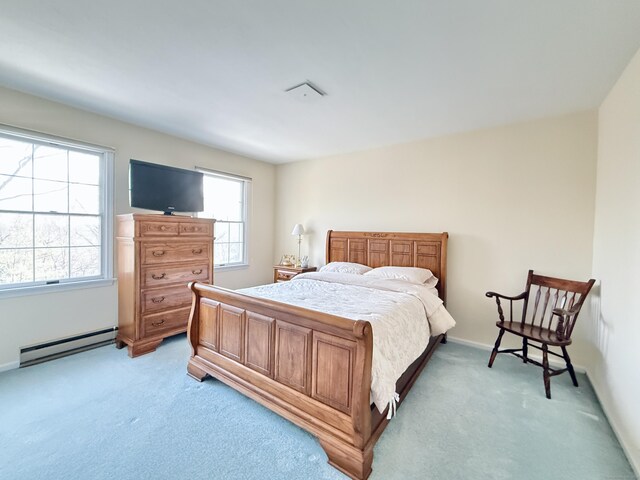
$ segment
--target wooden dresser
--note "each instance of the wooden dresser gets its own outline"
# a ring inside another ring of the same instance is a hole
[[[134,357],[154,351],[164,338],[186,331],[191,304],[192,295],[186,284],[191,281],[213,283],[213,230],[214,220],[179,216],[139,214],[117,215],[117,254],[118,272],[119,328],[115,344],[119,349],[127,345],[129,356]]]

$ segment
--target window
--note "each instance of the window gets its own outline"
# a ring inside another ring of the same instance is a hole
[[[214,265],[220,267],[246,265],[247,261],[246,235],[247,219],[246,209],[248,190],[251,179],[212,171],[205,169],[197,168],[204,173],[204,212],[199,213],[199,217],[215,218]]]
[[[90,281],[110,279],[112,274],[111,259],[111,185],[112,151],[18,130],[0,128],[0,293],[43,286],[84,283]]]

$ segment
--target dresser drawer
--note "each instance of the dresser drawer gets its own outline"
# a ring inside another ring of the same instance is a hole
[[[284,270],[277,270],[276,273],[276,281],[288,281],[290,280],[297,275],[297,272],[288,271]]]
[[[158,287],[178,283],[185,284],[192,281],[197,281],[206,282],[209,278],[209,263],[195,263],[190,265],[185,265],[165,267],[163,266],[143,267],[141,277],[141,288]]]
[[[190,306],[192,297],[192,293],[187,285],[174,287],[157,289],[144,291],[141,295],[141,310],[143,314],[156,311],[174,309],[182,307]]]
[[[209,236],[209,237],[213,235],[212,227],[213,227],[211,222],[203,223],[198,223],[193,222],[189,223],[179,223],[179,234],[182,236]]]
[[[212,283],[214,278],[213,257],[213,237],[215,220],[191,217],[187,215],[120,214],[116,218],[118,274],[118,328],[117,345],[121,347],[126,344],[131,358],[151,352],[159,345],[163,338],[186,331],[193,295],[188,286],[189,282]]]
[[[167,312],[144,315],[142,318],[142,329],[143,327],[142,337],[151,336],[171,330],[182,329],[186,330],[187,325],[190,312],[190,307],[180,309]]]
[[[149,221],[145,222],[141,222],[139,226],[139,233],[141,237],[148,236],[160,236],[164,235],[169,236],[175,236],[179,234],[179,223],[175,222],[156,222]]]
[[[195,262],[199,260],[207,260],[209,256],[209,243],[205,242],[195,242],[191,243],[141,243],[141,261],[143,265],[177,262]]]

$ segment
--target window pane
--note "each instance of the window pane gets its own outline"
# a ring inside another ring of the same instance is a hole
[[[32,174],[32,161],[31,157],[32,151],[32,143],[22,142],[0,137],[0,174],[24,176],[30,177]]]
[[[83,217],[70,216],[70,246],[99,246],[101,242],[101,232],[100,217]]]
[[[215,230],[215,243],[229,242],[229,224],[224,222],[216,222],[214,230]]]
[[[33,247],[33,214],[22,214],[4,213],[0,212],[0,248],[19,247]]]
[[[228,263],[228,244],[226,243],[214,246],[214,265],[220,265]]]
[[[15,177],[0,175],[0,210],[28,211],[32,211],[32,180],[29,178]]]
[[[48,247],[67,246],[69,243],[69,217],[64,215],[51,215],[35,214],[35,247]]]
[[[243,191],[245,182],[220,178],[205,174],[203,186],[204,192],[204,211],[206,216],[224,221],[242,221],[244,196]]]
[[[53,147],[37,145],[34,149],[33,161],[34,163],[34,178],[41,179],[62,181],[66,182],[68,178],[67,150]]]
[[[78,184],[69,184],[69,191],[70,213],[79,213],[100,214],[100,190],[98,186],[94,186]]]
[[[41,180],[34,180],[34,211],[68,213],[68,184],[64,182]]]
[[[230,242],[240,242],[244,241],[242,233],[243,229],[243,224],[239,223],[233,223],[229,225],[230,233]]]
[[[229,263],[241,263],[243,259],[243,243],[231,243],[229,247]]]
[[[17,250],[12,249],[4,250],[0,249],[0,284],[24,283],[33,281],[33,255],[32,250]]]
[[[69,252],[68,248],[35,248],[35,281],[54,280],[68,278],[69,272],[68,254]]]
[[[99,185],[100,177],[100,156],[95,154],[91,154],[69,151],[69,181],[73,182],[96,185]]]
[[[107,193],[103,185],[106,169],[112,162],[109,154],[56,144],[55,140],[45,138],[35,141],[18,133],[0,132],[0,283],[4,289],[14,283],[40,283],[47,280],[101,276],[103,272],[102,262],[111,239],[103,246],[104,222],[103,209],[109,206],[102,201]]]
[[[71,278],[75,278],[89,276],[97,276],[101,274],[101,254],[100,247],[71,247],[70,252]]]

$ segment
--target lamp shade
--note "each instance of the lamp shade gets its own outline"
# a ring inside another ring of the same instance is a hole
[[[304,233],[304,228],[302,224],[296,224],[293,229],[291,233],[291,235],[303,235]]]

